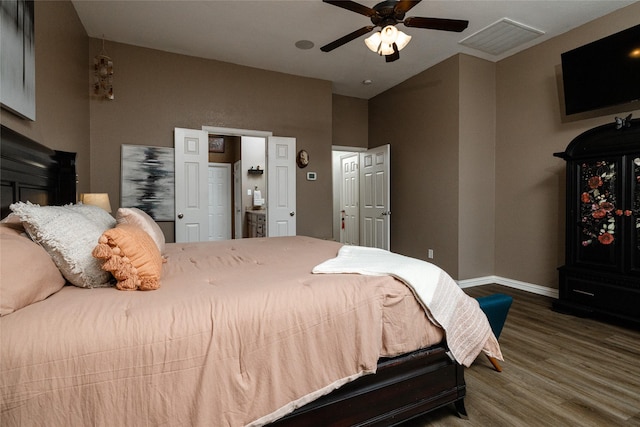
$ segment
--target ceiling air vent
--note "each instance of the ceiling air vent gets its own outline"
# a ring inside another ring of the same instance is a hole
[[[545,32],[507,18],[502,19],[484,28],[460,41],[462,45],[494,55],[499,55],[536,38],[544,34]]]

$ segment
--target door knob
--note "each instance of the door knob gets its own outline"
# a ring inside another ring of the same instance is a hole
[[[292,218],[295,214],[293,211],[289,213],[289,214]]]
[[[387,216],[387,215],[391,215],[391,211],[385,211],[387,212],[382,212],[382,215]]]
[[[179,219],[182,219],[184,215],[181,213],[179,213],[178,216]]]

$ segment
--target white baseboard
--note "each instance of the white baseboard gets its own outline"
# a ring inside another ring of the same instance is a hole
[[[483,276],[485,277],[471,278],[473,279],[458,280],[456,281],[461,288],[467,288],[484,285],[497,283],[498,277],[496,276]]]
[[[490,284],[497,284],[545,296],[558,299],[558,290],[535,284],[519,281],[498,276],[485,276],[483,277],[462,280],[456,281],[461,288],[466,288]]]

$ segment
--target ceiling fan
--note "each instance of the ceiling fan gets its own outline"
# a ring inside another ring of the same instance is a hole
[[[401,23],[408,27],[460,32],[467,28],[468,20],[462,20],[420,17],[404,17],[407,12],[422,0],[384,0],[371,8],[349,0],[324,0],[322,1],[369,17],[373,25],[365,26],[330,43],[320,48],[323,52],[329,52],[361,36],[370,32],[376,27],[380,27],[382,31],[375,33],[364,41],[368,47],[379,54],[385,56],[386,62],[392,62],[399,59],[399,51],[407,44],[411,37],[396,29],[396,24]]]

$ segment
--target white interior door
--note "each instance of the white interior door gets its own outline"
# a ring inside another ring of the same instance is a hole
[[[340,195],[341,199],[340,204],[341,215],[340,234],[340,242],[350,245],[360,245],[359,220],[359,157],[358,153],[350,153],[340,157],[341,171],[340,177],[341,183]]]
[[[175,171],[175,242],[189,242],[204,241],[208,239],[208,156],[208,135],[206,131],[179,128],[175,128],[174,133]]]
[[[360,212],[361,216],[360,239],[360,245],[390,250],[390,217],[391,213],[389,196],[390,182],[390,144],[382,146],[360,153]]]
[[[269,136],[268,140],[267,171],[268,176],[267,199],[267,233],[268,237],[283,236],[296,236],[296,165],[295,161],[296,153],[296,138],[280,137]]]
[[[222,163],[209,163],[208,172],[208,226],[209,233],[208,240],[227,240],[231,239],[231,196],[230,192],[231,188],[231,165]]]

